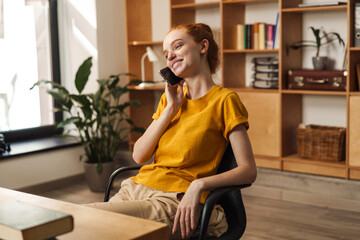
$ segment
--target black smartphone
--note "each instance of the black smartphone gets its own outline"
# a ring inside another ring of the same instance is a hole
[[[169,67],[167,67],[160,70],[160,74],[171,86],[175,86],[175,85],[180,83],[181,79],[182,80],[184,79],[177,76],[173,73]]]

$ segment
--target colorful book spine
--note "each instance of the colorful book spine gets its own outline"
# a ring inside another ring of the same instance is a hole
[[[267,27],[267,44],[266,48],[268,49],[272,49],[273,47],[273,33],[274,25],[270,24],[268,24]]]
[[[253,49],[259,49],[259,23],[254,23],[253,31],[254,31],[253,37],[254,39],[254,45]]]
[[[278,40],[279,36],[278,32],[279,30],[279,13],[277,13],[276,20],[273,32],[273,44],[272,49],[278,48],[279,44],[279,38]]]
[[[247,27],[248,27],[245,23],[244,28],[244,35],[243,33],[244,37],[244,49],[247,49]]]

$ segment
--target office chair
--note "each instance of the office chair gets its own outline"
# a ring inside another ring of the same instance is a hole
[[[218,188],[210,193],[205,202],[201,216],[199,220],[200,228],[199,236],[191,239],[193,240],[197,239],[202,240],[206,239],[229,240],[235,240],[241,238],[246,228],[246,215],[243,203],[240,189],[251,186],[251,184],[246,184],[244,185],[237,185]],[[228,231],[218,238],[207,238],[206,234],[211,214],[215,204],[220,204],[223,208],[225,212],[228,225]],[[223,156],[217,173],[221,173],[236,167],[237,165],[232,149],[230,144],[229,144]],[[107,189],[105,193],[104,202],[109,200],[110,191],[114,180],[120,173],[131,170],[139,170],[142,166],[132,166],[128,167],[123,167],[115,170],[109,179]]]

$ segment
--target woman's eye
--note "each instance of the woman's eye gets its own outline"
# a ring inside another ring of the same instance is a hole
[[[182,45],[176,45],[175,49],[179,49]]]

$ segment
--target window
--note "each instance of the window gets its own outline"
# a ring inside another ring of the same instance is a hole
[[[62,119],[61,113],[54,115],[52,111],[54,107],[53,101],[50,95],[46,93],[46,86],[29,90],[33,84],[39,80],[51,80],[60,84],[59,48],[58,39],[57,12],[57,0],[0,0],[0,93],[0,132],[4,133],[8,141],[10,142],[32,138],[48,136],[55,133],[54,123]]]

